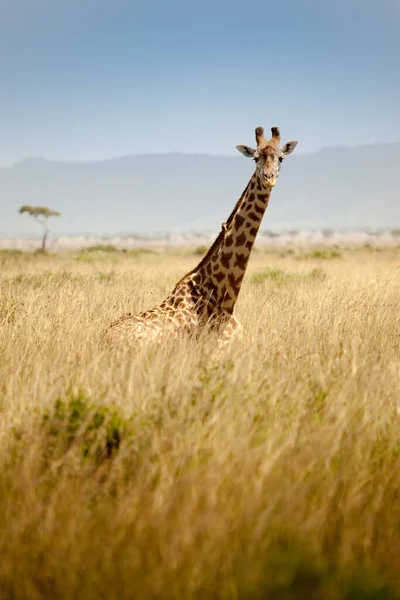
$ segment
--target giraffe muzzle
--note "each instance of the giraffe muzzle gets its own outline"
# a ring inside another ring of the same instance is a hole
[[[267,186],[268,185],[270,187],[274,187],[276,183],[277,179],[275,175],[276,174],[266,174],[265,172],[264,176],[264,180]]]

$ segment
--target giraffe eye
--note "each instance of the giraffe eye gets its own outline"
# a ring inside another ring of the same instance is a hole
[[[279,162],[282,163],[283,159],[283,157],[279,157]]]

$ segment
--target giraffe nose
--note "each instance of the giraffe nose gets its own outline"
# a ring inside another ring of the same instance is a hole
[[[274,173],[265,173],[264,177],[268,180],[274,177]]]

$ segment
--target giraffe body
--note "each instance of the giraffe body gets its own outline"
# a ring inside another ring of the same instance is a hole
[[[145,339],[149,341],[159,339],[165,335],[171,338],[176,338],[183,334],[195,335],[207,326],[220,332],[222,341],[240,328],[239,321],[231,314],[217,306],[208,295],[200,292],[201,288],[195,275],[189,274],[178,282],[171,294],[157,306],[149,310],[134,315],[128,314],[121,317],[110,325],[108,332],[109,338],[119,338],[128,341],[133,339],[139,341]]]
[[[256,161],[256,170],[228,219],[222,225],[221,231],[201,262],[178,282],[172,292],[158,306],[135,315],[128,314],[111,323],[106,335],[112,340],[119,340],[128,342],[159,339],[165,335],[175,338],[184,333],[194,335],[208,327],[218,332],[222,344],[230,339],[242,327],[233,313],[254,243],[273,188],[276,183],[284,156],[292,152],[298,142],[289,142],[281,149],[279,128],[272,128],[272,138],[268,142],[265,138],[263,129],[259,127],[256,131],[257,150],[244,146],[236,146],[240,152]]]

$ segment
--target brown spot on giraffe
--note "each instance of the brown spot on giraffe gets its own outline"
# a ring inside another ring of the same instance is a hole
[[[228,282],[234,296],[238,294],[243,277],[243,275],[238,276],[237,279],[231,272],[228,276]]]
[[[241,228],[245,220],[246,219],[242,216],[238,214],[235,216],[234,223],[234,228],[237,230]]]
[[[225,239],[225,246],[227,247],[231,247],[234,242],[233,237],[232,235],[227,235]]]
[[[251,219],[253,221],[258,221],[259,219],[259,217],[254,212],[250,212],[248,215],[249,219]]]
[[[248,255],[238,253],[236,256],[236,261],[235,259],[234,267],[239,267],[239,268],[244,270],[246,267],[248,259]]]
[[[222,253],[221,258],[221,264],[227,269],[229,269],[230,265],[230,261],[233,255],[233,252],[228,252],[230,253]]]
[[[228,278],[229,285],[233,288],[237,287],[236,278],[233,274],[234,273],[229,273]]]
[[[239,247],[243,246],[246,241],[247,237],[245,233],[246,232],[241,232],[241,233],[236,239],[236,243],[237,247]]]

